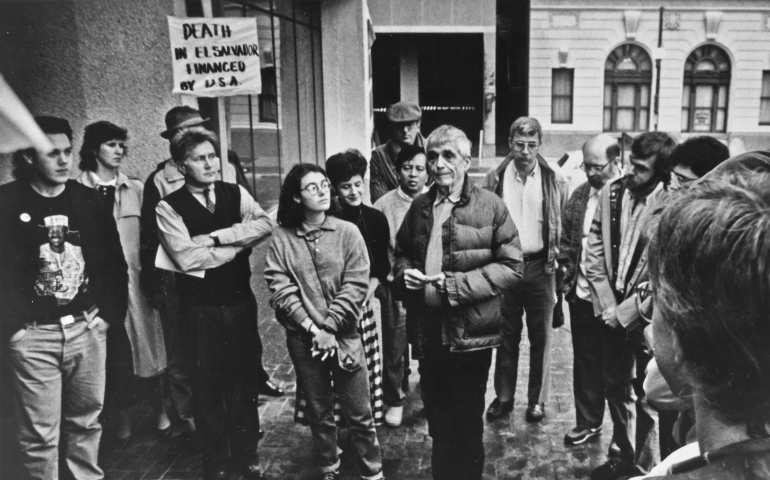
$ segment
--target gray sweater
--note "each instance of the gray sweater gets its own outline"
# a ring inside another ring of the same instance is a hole
[[[325,328],[336,333],[338,337],[355,332],[368,286],[370,265],[364,240],[354,224],[327,216],[320,228],[322,232],[318,238],[309,241],[303,229],[276,227],[266,259],[265,277],[272,294],[269,304],[275,309],[277,320],[288,330],[302,330],[300,325],[308,317],[320,328]]]
[[[374,203],[373,207],[383,213],[387,218],[390,229],[390,235],[388,253],[389,260],[391,267],[395,262],[394,254],[396,245],[396,236],[401,225],[413,201],[413,199],[401,191],[400,187],[390,191],[381,197]],[[387,279],[390,283],[393,279],[392,269]]]

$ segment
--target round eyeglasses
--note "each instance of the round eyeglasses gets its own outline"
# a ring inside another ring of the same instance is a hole
[[[320,186],[312,183],[299,190],[302,191],[307,191],[311,195],[315,196],[318,195],[319,191],[326,191],[330,190],[330,185],[328,181],[322,181]]]

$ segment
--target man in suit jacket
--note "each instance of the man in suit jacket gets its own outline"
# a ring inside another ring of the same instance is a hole
[[[590,477],[594,480],[613,480],[622,476],[646,473],[660,460],[658,444],[658,415],[645,401],[643,387],[645,368],[651,357],[645,348],[637,309],[634,288],[646,273],[646,250],[639,245],[642,227],[653,210],[656,199],[669,179],[668,158],[677,143],[668,134],[661,132],[648,132],[638,136],[632,144],[630,160],[631,167],[627,175],[604,186],[588,237],[586,275],[591,291],[594,314],[601,317],[605,324],[603,328],[603,365],[606,395],[614,427],[613,438],[621,454],[595,469]],[[634,429],[633,403],[636,402],[636,424]]]
[[[109,326],[121,326],[126,316],[128,289],[128,272],[111,207],[95,191],[69,179],[72,166],[72,131],[67,120],[54,117],[37,117],[36,121],[53,145],[49,151],[23,150],[14,154],[14,181],[0,188],[0,328],[10,360],[15,390],[21,471],[16,478],[58,478],[60,466],[76,479],[101,479],[104,475],[97,462],[102,429],[98,419],[103,403],[106,374],[106,331]]]
[[[600,134],[588,140],[583,146],[583,162],[580,167],[586,173],[588,181],[577,187],[562,213],[562,232],[559,255],[559,262],[564,275],[564,286],[565,298],[569,305],[574,358],[573,381],[577,426],[565,435],[566,445],[578,445],[600,435],[604,413],[604,386],[602,368],[602,320],[594,314],[590,289],[586,275],[587,242],[590,229],[599,200],[602,187],[620,174],[620,147],[614,138],[606,134]]]

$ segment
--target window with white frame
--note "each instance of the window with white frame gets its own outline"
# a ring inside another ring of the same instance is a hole
[[[648,131],[650,104],[650,88],[652,77],[652,61],[647,52],[640,46],[628,43],[619,46],[611,52],[605,63],[603,130],[615,132],[636,131]]]
[[[759,125],[770,125],[770,70],[766,70],[762,72],[762,81],[760,99],[760,104]]]
[[[685,132],[725,132],[727,123],[727,112],[731,70],[730,58],[725,51],[716,45],[703,45],[692,52],[688,57],[685,63],[682,99],[682,107],[681,130]]]
[[[563,123],[570,124],[573,120],[573,101],[574,69],[562,68],[552,69],[552,114],[551,119],[552,123]]]

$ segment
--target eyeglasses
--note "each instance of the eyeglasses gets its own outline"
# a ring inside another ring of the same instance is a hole
[[[299,190],[302,191],[307,191],[311,195],[315,196],[318,195],[319,191],[330,191],[330,185],[328,181],[324,181],[319,185],[312,183]]]
[[[652,322],[653,306],[653,289],[649,282],[643,282],[634,287],[636,308],[641,317],[648,323]]]
[[[534,142],[513,142],[513,148],[517,151],[523,151],[526,146],[528,150],[533,151],[538,149],[540,145],[538,143]]]
[[[698,179],[696,178],[690,178],[683,175],[675,171],[671,171],[676,178],[680,186],[687,186],[691,183]]]
[[[608,163],[602,166],[597,165],[587,164],[584,161],[579,167],[580,169],[586,173],[589,173],[593,171],[600,173],[604,171],[612,162],[608,162]]]

